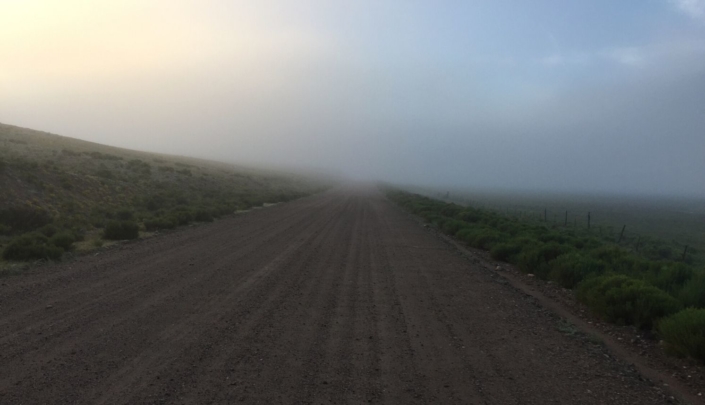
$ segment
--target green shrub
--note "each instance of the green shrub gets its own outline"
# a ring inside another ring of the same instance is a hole
[[[496,260],[504,261],[508,261],[516,255],[522,250],[522,246],[518,244],[514,243],[499,243],[492,248],[490,252],[492,258]]]
[[[90,156],[94,159],[109,160],[123,160],[123,158],[114,155],[101,153],[99,152],[82,152],[85,154]]]
[[[652,262],[647,270],[643,274],[645,280],[667,292],[674,294],[678,292],[694,275],[694,271],[691,267],[681,263],[666,263]]]
[[[164,208],[166,205],[166,200],[164,196],[160,195],[154,195],[156,196],[151,196],[146,202],[146,208],[151,211],[155,211]]]
[[[110,170],[106,167],[102,167],[96,171],[96,176],[106,179],[111,180],[115,178],[115,176],[111,170]]]
[[[208,210],[204,209],[198,209],[193,213],[193,217],[195,221],[204,222],[211,222],[214,220],[212,215]]]
[[[124,208],[117,211],[114,216],[117,219],[122,221],[126,221],[133,220],[134,218],[134,213],[132,210]]]
[[[705,309],[688,308],[674,314],[664,319],[658,324],[658,328],[664,339],[667,342],[669,349],[683,356],[689,356],[705,363]]]
[[[23,261],[41,259],[47,259],[56,260],[60,259],[64,249],[49,244],[49,239],[44,235],[36,233],[30,234],[25,234],[15,238],[7,245],[3,251],[3,258],[7,260],[18,261]]]
[[[693,276],[688,282],[684,284],[678,294],[678,297],[683,304],[687,307],[705,308],[705,271],[700,271]]]
[[[627,253],[625,250],[616,246],[607,245],[603,245],[591,251],[592,256],[609,264],[613,263],[617,261]]]
[[[78,242],[86,240],[85,239],[85,229],[77,229],[75,228],[70,231],[72,236],[74,240],[74,242]]]
[[[446,221],[442,223],[441,228],[444,233],[451,235],[455,235],[457,232],[465,227],[464,223],[460,221],[451,219],[447,219]]]
[[[144,220],[145,229],[150,232],[153,231],[165,229],[171,229],[176,228],[177,224],[174,220],[170,218],[159,217],[157,218],[152,218]]]
[[[103,237],[108,240],[122,240],[137,239],[139,235],[139,227],[135,222],[131,221],[110,221],[106,226],[103,233]]]
[[[193,212],[187,209],[178,209],[171,212],[168,216],[169,219],[174,222],[178,225],[182,226],[187,225],[195,220]]]
[[[605,270],[605,264],[596,259],[577,252],[571,252],[560,256],[550,262],[550,269],[549,278],[557,282],[562,286],[566,288],[573,288],[587,277],[594,275],[602,274]]]
[[[49,239],[49,243],[54,246],[58,247],[66,251],[71,250],[73,244],[75,240],[73,234],[64,230],[63,232],[59,232],[55,234]]]
[[[150,164],[139,159],[133,159],[127,162],[126,168],[131,171],[138,175],[147,176],[151,174],[151,166]]]
[[[580,284],[578,291],[578,299],[589,307],[594,312],[609,321],[624,324],[632,324],[642,328],[650,328],[654,322],[661,318],[673,314],[681,308],[678,301],[665,292],[641,280],[634,279],[623,275],[607,275],[589,279]]]
[[[61,187],[67,190],[71,190],[73,189],[73,185],[70,179],[66,177],[63,177],[60,179],[60,183]]]
[[[52,216],[44,209],[26,205],[24,206],[16,206],[7,208],[0,210],[0,224],[1,224],[11,227],[13,232],[31,231],[53,222]]]
[[[498,232],[488,228],[473,227],[475,228],[464,228],[459,231],[456,236],[476,248],[488,250],[503,239],[502,235]]]
[[[549,262],[555,259],[559,256],[569,252],[574,249],[571,246],[559,244],[555,242],[547,243],[543,243],[537,242],[537,244],[528,246],[521,251],[517,258],[520,268],[527,273],[532,273],[541,278],[547,279],[550,271]]]
[[[58,228],[53,224],[48,224],[38,229],[38,232],[49,238],[56,234],[58,232]]]

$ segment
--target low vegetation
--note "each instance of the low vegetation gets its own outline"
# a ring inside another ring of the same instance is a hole
[[[705,362],[705,309],[688,308],[662,320],[659,325],[659,330],[666,341],[668,342],[669,348],[674,354],[682,356],[690,356]]]
[[[396,190],[387,190],[387,196],[405,209],[419,216],[448,234],[474,247],[490,251],[493,258],[515,264],[518,268],[539,278],[555,282],[566,288],[577,289],[577,297],[597,315],[610,322],[633,325],[645,329],[656,327],[677,353],[704,360],[705,334],[705,270],[684,262],[666,258],[657,258],[620,246],[611,237],[602,236],[593,231],[539,224],[500,214],[491,210],[466,207]]]
[[[289,201],[321,190],[325,183],[293,175],[240,168],[216,162],[172,156],[157,155],[106,146],[26,129],[0,124],[0,204],[0,250],[3,261],[59,260],[66,251],[95,249],[110,241],[136,239],[149,233],[199,222],[209,222],[225,215],[270,203]]]
[[[107,223],[103,232],[104,239],[111,240],[126,240],[137,239],[139,236],[139,227],[137,223],[133,221],[124,220],[120,221],[112,220]]]

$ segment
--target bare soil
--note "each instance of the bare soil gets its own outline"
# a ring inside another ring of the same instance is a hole
[[[210,224],[121,246],[63,264],[39,267],[23,275],[0,279],[0,404],[70,403],[93,404],[188,403],[282,403],[595,404],[651,404],[671,402],[670,394],[642,377],[640,373],[610,353],[607,347],[561,321],[557,315],[482,264],[474,263],[369,188],[346,188],[229,218]]]

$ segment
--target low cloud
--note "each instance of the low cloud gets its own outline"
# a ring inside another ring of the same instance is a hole
[[[693,18],[705,20],[705,0],[671,0],[671,4],[672,3],[682,12],[688,15]]]

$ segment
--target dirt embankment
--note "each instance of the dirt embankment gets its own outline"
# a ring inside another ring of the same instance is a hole
[[[181,232],[166,235],[60,265],[38,268],[29,274],[0,280],[0,404],[39,403],[131,404],[140,403],[330,403],[651,404],[667,402],[665,396],[602,347],[565,330],[554,315],[491,272],[472,264],[443,242],[429,233],[371,189],[342,189]]]

